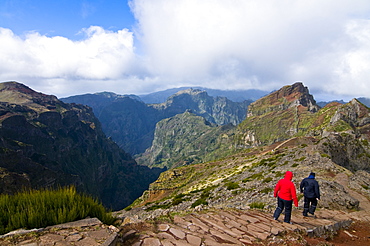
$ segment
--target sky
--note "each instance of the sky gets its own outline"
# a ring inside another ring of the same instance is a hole
[[[214,89],[233,90],[257,89],[271,91],[301,80],[317,100],[350,100],[356,97],[370,97],[370,4],[367,0],[175,0],[11,0],[0,0],[0,81],[18,81],[37,91],[62,97],[106,91],[122,94],[134,94],[139,95],[171,88],[186,86],[200,86]]]

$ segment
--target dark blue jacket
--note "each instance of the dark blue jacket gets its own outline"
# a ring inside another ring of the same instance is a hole
[[[320,195],[319,186],[318,182],[316,181],[314,176],[310,175],[310,176],[302,180],[301,184],[300,185],[300,189],[301,193],[303,192],[305,197],[310,198],[316,198],[320,199]]]

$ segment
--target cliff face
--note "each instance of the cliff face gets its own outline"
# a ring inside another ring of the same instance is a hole
[[[78,96],[62,99],[64,102],[72,102],[85,104],[91,106],[102,124],[102,127],[107,136],[109,136],[121,147],[133,155],[145,152],[146,149],[150,147],[154,138],[154,134],[156,123],[164,119],[183,113],[188,110],[197,115],[205,118],[208,122],[220,125],[225,125],[230,124],[237,125],[245,119],[247,109],[249,102],[233,102],[224,97],[211,97],[205,91],[189,89],[177,93],[169,97],[165,103],[157,104],[146,104],[137,98],[130,96],[121,96],[110,93],[101,93],[92,95]],[[98,100],[96,96],[103,98]]]
[[[128,205],[147,188],[148,184],[154,180],[159,174],[159,170],[153,170],[137,165],[130,155],[121,150],[114,142],[106,138],[97,119],[89,107],[80,105],[63,103],[55,97],[36,92],[21,84],[14,82],[0,83],[0,174],[0,183],[4,184],[0,192],[11,193],[19,191],[21,187],[36,188],[53,187],[69,185],[74,185],[81,191],[86,192],[100,199],[105,205],[114,209],[118,209]]]
[[[236,125],[245,119],[248,102],[238,103],[233,102],[224,97],[211,97],[204,91],[192,89],[181,91],[169,97],[165,103],[159,104],[153,104],[152,106],[157,109],[162,113],[164,118],[172,117],[177,114],[180,114],[188,110],[199,116],[201,116],[211,123],[222,125],[231,124]]]
[[[170,168],[217,159],[230,153],[230,145],[232,145],[232,134],[235,128],[233,125],[221,126],[217,126],[210,123],[202,117],[187,111],[185,113],[176,115],[170,118],[164,119],[157,123],[153,142],[150,148],[136,159],[138,163],[150,166],[165,167]]]

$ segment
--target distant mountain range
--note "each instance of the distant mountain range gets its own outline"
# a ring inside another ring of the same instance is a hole
[[[166,102],[167,98],[180,91],[191,89],[201,90],[207,92],[208,95],[214,97],[225,97],[232,101],[237,102],[250,101],[254,101],[270,93],[269,91],[257,90],[258,89],[240,90],[220,90],[201,87],[179,87],[151,93],[144,95],[138,96],[146,103],[161,103]]]
[[[224,97],[210,97],[207,92],[197,89],[187,89],[178,92],[168,97],[166,101],[162,103],[150,104],[144,102],[137,97],[132,95],[120,95],[106,92],[93,94],[79,95],[66,98],[61,98],[61,100],[67,103],[75,103],[87,105],[93,108],[94,112],[100,121],[103,129],[107,136],[109,136],[121,147],[133,155],[143,153],[146,149],[150,147],[154,138],[154,133],[156,125],[160,120],[190,111],[195,114],[204,117],[210,124],[223,125],[230,124],[237,125],[245,119],[248,105],[253,100],[246,100],[242,102],[234,102]]]

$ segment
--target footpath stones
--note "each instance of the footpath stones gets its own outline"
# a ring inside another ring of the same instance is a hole
[[[57,246],[69,246],[73,245],[78,246],[111,246],[116,245],[118,234],[118,227],[104,225],[101,221],[96,218],[89,218],[83,220],[51,226],[46,228],[37,230],[36,233],[39,235],[29,240],[26,233],[22,230],[20,235],[24,235],[25,240],[18,239],[16,240],[6,240],[0,241],[0,244],[5,246],[10,245],[39,246],[49,246],[53,245]],[[36,230],[30,230],[31,233],[35,233]],[[137,233],[134,231],[130,233]],[[4,239],[7,238],[5,234]],[[17,234],[13,232],[13,234]]]
[[[157,226],[157,233],[146,234],[141,231],[139,236],[137,246],[142,246],[147,245],[150,241],[152,245],[165,246],[178,246],[182,245],[195,246],[202,246],[253,245],[257,240],[259,242],[273,238],[282,233],[292,231],[314,236],[320,236],[333,232],[350,225],[351,220],[348,214],[338,211],[329,211],[323,210],[317,211],[317,217],[304,217],[298,211],[293,214],[292,219],[292,224],[280,222],[273,219],[271,214],[262,211],[250,210],[213,210],[205,212],[188,214],[181,217],[176,215],[171,223],[162,223]]]
[[[161,222],[152,227],[145,227],[141,229],[134,223],[126,231],[123,229],[118,239],[119,228],[105,225],[95,218],[49,227],[42,230],[37,230],[39,236],[32,239],[26,237],[22,240],[15,243],[11,241],[0,241],[0,245],[23,245],[32,246],[55,245],[66,246],[70,245],[89,246],[99,245],[104,246],[126,245],[141,246],[233,246],[252,245],[256,243],[267,242],[282,239],[277,236],[291,232],[296,232],[316,237],[333,235],[337,230],[347,227],[352,223],[351,214],[339,211],[318,210],[315,217],[303,217],[299,210],[292,214],[292,224],[274,220],[272,214],[257,210],[215,209],[207,211],[196,212],[181,216],[175,216],[172,221]]]

